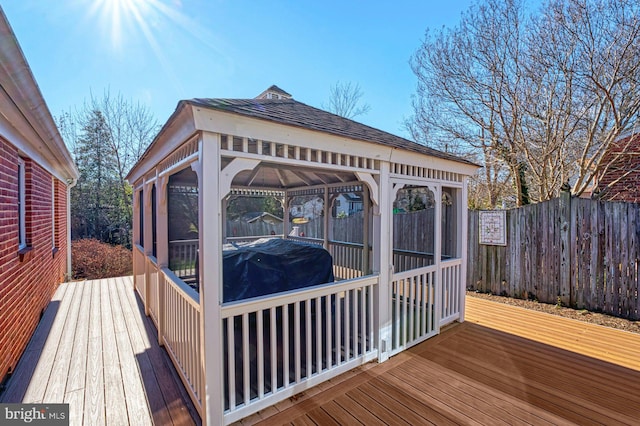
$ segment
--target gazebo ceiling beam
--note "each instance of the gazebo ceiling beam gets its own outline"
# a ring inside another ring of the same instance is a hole
[[[277,169],[275,169],[275,172],[277,177],[280,182],[281,186],[285,188],[288,187],[288,180],[282,171],[283,170]]]
[[[327,184],[331,182],[328,182],[317,173],[309,171],[309,175],[313,176],[318,179],[321,183],[326,185]]]
[[[340,174],[336,174],[335,177],[341,182],[346,182],[346,181]]]
[[[247,180],[246,185],[247,186],[251,186],[258,175],[261,169],[260,167],[256,167],[251,173]]]
[[[296,170],[292,170],[292,173],[296,176],[304,183],[309,186],[313,185],[313,182],[312,182],[307,178],[305,174],[301,172]]]

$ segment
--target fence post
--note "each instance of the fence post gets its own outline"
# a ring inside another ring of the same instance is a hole
[[[560,192],[560,231],[561,253],[560,276],[560,293],[559,295],[561,304],[565,306],[571,306],[571,248],[570,244],[571,202],[571,194],[568,185],[563,185]]]

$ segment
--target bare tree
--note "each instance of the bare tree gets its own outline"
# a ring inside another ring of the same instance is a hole
[[[365,103],[362,105],[361,100],[364,94],[359,84],[354,85],[350,82],[342,83],[338,81],[336,84],[330,87],[330,96],[328,105],[324,107],[336,115],[351,119],[369,112],[370,110],[370,105]]]
[[[113,163],[109,165],[114,171],[114,179],[116,191],[116,202],[110,207],[113,211],[112,219],[108,225],[111,229],[110,234],[119,234],[118,241],[125,245],[130,245],[130,226],[132,219],[131,188],[125,179],[128,172],[140,157],[157,132],[159,127],[157,122],[147,107],[127,100],[120,94],[112,95],[107,89],[101,98],[94,97],[92,93],[90,100],[76,111],[63,114],[58,121],[61,133],[70,149],[75,155],[76,162],[83,160],[78,154],[85,148],[87,137],[81,137],[97,115],[102,123],[101,130],[105,137],[100,138],[103,148]],[[95,188],[91,188],[91,182],[79,182],[78,188],[84,188],[89,195]]]
[[[574,193],[580,194],[590,187],[595,176],[603,172],[616,161],[616,156],[605,156],[621,135],[634,130],[640,117],[640,4],[635,0],[575,0],[563,2],[555,0],[549,4],[549,13],[555,20],[553,30],[564,34],[567,43],[576,47],[571,53],[579,58],[572,71],[577,77],[577,98],[573,113],[576,130],[572,135],[574,140],[581,142],[576,156],[575,179],[571,188]]]
[[[527,203],[525,182],[521,181],[519,172],[522,168],[523,159],[518,149],[518,139],[521,135],[519,124],[521,109],[517,94],[523,83],[521,78],[524,25],[522,2],[514,0],[491,0],[475,6],[463,15],[457,28],[426,33],[425,40],[412,59],[411,64],[414,72],[418,78],[417,92],[413,99],[414,115],[407,124],[416,140],[439,149],[459,154],[471,152],[481,152],[486,165],[484,177],[493,208],[498,201],[500,175],[490,171],[498,160],[507,168],[513,181],[518,206]]]
[[[497,191],[502,187],[501,196],[508,195],[500,183],[501,175],[490,172],[498,160],[508,170],[517,205],[556,197],[562,183],[571,182],[574,193],[581,193],[591,184],[594,175],[606,167],[603,154],[611,144],[637,120],[640,103],[637,44],[639,39],[639,3],[631,0],[553,0],[543,4],[539,12],[529,12],[522,0],[489,0],[471,7],[455,28],[426,33],[424,42],[412,59],[412,67],[419,80],[413,104],[414,115],[406,124],[418,141],[458,153],[481,152],[486,166],[484,183],[487,187],[491,204],[498,202]]]
[[[102,111],[109,134],[110,147],[114,154],[123,197],[128,198],[130,194],[125,177],[131,168],[139,158],[157,132],[159,126],[149,110],[138,102],[129,102],[120,94],[113,96],[107,89],[100,100],[91,94],[90,109]],[[132,207],[127,203],[128,208]]]

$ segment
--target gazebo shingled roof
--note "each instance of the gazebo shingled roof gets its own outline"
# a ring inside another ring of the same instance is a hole
[[[443,159],[460,162],[471,165],[475,164],[463,158],[436,150],[392,134],[302,103],[293,99],[209,99],[198,98],[181,102],[193,105],[278,123],[318,131],[349,138],[411,151]]]

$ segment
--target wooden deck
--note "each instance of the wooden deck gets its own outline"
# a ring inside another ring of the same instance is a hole
[[[316,424],[426,424],[513,425],[522,424],[545,425],[593,425],[640,424],[640,335],[630,333],[474,298],[467,298],[466,313],[467,322],[454,325],[437,336],[380,364],[370,363],[244,420],[244,424],[278,425],[283,424],[307,425]]]
[[[101,280],[68,283],[60,285],[5,390],[0,396],[0,402],[69,403],[71,424],[110,425],[191,425],[200,421],[164,350],[158,346],[155,328],[144,314],[144,309],[135,296],[131,276]]]
[[[630,333],[474,298],[467,298],[466,323],[453,325],[439,335],[381,364],[373,362],[280,403],[244,420],[242,424],[433,424],[510,425],[521,424],[638,425],[640,417],[640,335]],[[70,404],[71,424],[143,425],[148,424],[197,424],[199,420],[163,349],[157,345],[156,332],[134,294],[130,277],[63,284],[58,290],[0,400],[4,402],[66,402]]]

